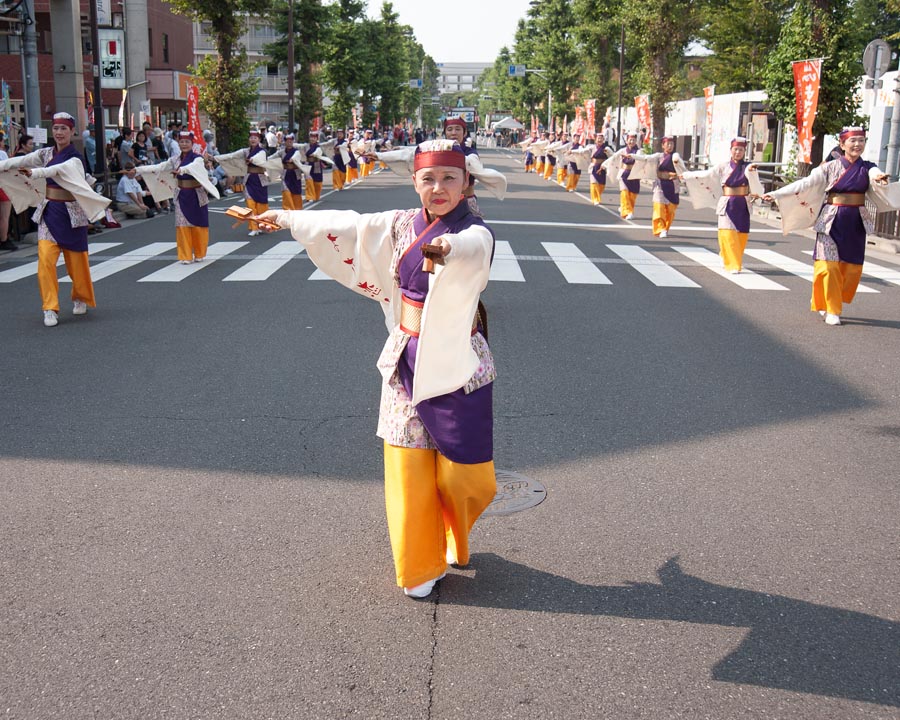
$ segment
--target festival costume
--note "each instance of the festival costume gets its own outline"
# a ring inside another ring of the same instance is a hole
[[[462,565],[468,561],[468,533],[475,520],[493,499],[496,487],[492,458],[492,384],[495,374],[492,356],[481,330],[472,331],[479,297],[487,283],[493,246],[491,231],[461,202],[446,216],[431,220],[422,209],[361,215],[353,211],[323,211],[311,213],[281,213],[277,221],[303,243],[315,264],[333,279],[380,304],[391,332],[377,363],[384,379],[377,435],[385,440],[386,507],[398,586],[411,587],[439,577],[446,569],[448,548]],[[433,275],[423,272],[420,246],[442,236],[449,240],[453,249]]]
[[[728,271],[739,272],[742,268],[742,257],[748,241],[750,226],[751,190],[746,171],[749,163],[730,161],[702,171],[682,173],[695,207],[710,206],[715,207],[718,220],[718,238],[723,265]]]
[[[335,151],[333,161],[332,176],[333,188],[338,191],[342,191],[347,180],[347,172],[351,154],[347,140],[342,138],[335,141],[334,149]]]
[[[307,202],[317,202],[321,197],[321,191],[323,180],[324,163],[322,158],[323,153],[318,143],[314,142],[308,145],[305,151],[306,163],[310,166],[310,170],[307,176],[306,183],[306,198]]]
[[[61,252],[64,256],[67,271],[72,281],[72,300],[92,307],[96,306],[88,259],[88,225],[103,216],[110,201],[94,192],[86,180],[85,159],[72,144],[57,152],[55,147],[45,148],[0,162],[0,172],[6,171],[2,184],[9,194],[17,213],[29,206],[16,207],[16,202],[23,200],[29,194],[40,199],[32,218],[38,225],[38,282],[44,311],[59,312],[59,294],[57,264]],[[18,168],[31,168],[30,178],[17,174]]]
[[[588,168],[594,153],[595,147],[592,145],[582,146],[578,143],[573,143],[568,154],[569,166],[569,170],[566,187],[568,192],[574,192],[577,188],[581,176],[584,170]]]
[[[268,211],[268,186],[270,182],[267,174],[266,165],[268,157],[265,148],[257,144],[256,148],[250,147],[241,149],[231,153],[217,155],[214,160],[224,166],[229,175],[238,176],[244,175],[244,192],[247,205],[255,216]],[[259,232],[259,225],[253,220],[248,222],[250,231],[255,233]]]
[[[150,166],[144,166],[137,169],[145,181],[151,194],[158,203],[173,198],[176,212],[176,239],[178,258],[183,263],[202,260],[206,257],[209,239],[209,223],[208,212],[209,196],[219,199],[218,190],[209,179],[204,158],[192,150],[185,153],[180,153],[166,161]],[[169,178],[175,174],[174,184]]]
[[[547,147],[545,157],[543,179],[546,180],[550,180],[555,170],[557,160],[554,153],[556,143],[550,143]]]
[[[870,201],[879,212],[900,208],[900,184],[879,185],[873,181],[884,174],[874,163],[859,158],[853,163],[842,157],[814,168],[810,175],[769,194],[776,199],[782,214],[782,224],[784,233],[811,226],[816,232],[814,255],[814,273],[811,309],[835,316],[841,316],[843,303],[851,303],[858,287],[866,250],[866,235],[874,230],[874,216],[865,203]]]
[[[653,202],[652,229],[653,235],[658,237],[663,232],[667,234],[670,228],[680,201],[680,184],[678,177],[687,171],[685,164],[679,154],[675,152],[671,153],[661,152],[648,155],[634,155],[636,165],[643,166],[642,171],[643,177],[653,177],[652,196]]]
[[[618,173],[620,193],[620,215],[624,220],[633,215],[637,197],[640,192],[640,182],[639,175],[632,176],[635,161],[633,156],[643,153],[636,144],[632,147],[627,146],[619,150],[603,164],[606,171],[612,171]]]
[[[597,206],[601,204],[603,192],[605,188],[607,177],[607,171],[602,166],[603,162],[612,155],[612,150],[605,142],[601,142],[601,144],[596,146],[591,156],[592,164],[591,163],[590,184],[591,200],[593,205]]]
[[[298,155],[299,149],[295,145],[289,149],[285,148],[281,151],[282,171],[282,205],[284,209],[299,210],[303,209],[303,184],[300,169],[297,162],[303,155]]]

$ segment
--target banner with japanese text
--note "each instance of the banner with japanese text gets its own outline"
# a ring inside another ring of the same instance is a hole
[[[713,118],[713,110],[715,90],[715,85],[704,87],[704,93],[706,118],[704,151],[704,155],[708,160],[709,158],[713,128],[712,122]]]
[[[586,125],[586,131],[591,138],[596,136],[596,99],[593,99],[585,101]]]
[[[205,153],[206,147],[206,143],[203,137],[199,114],[199,88],[193,84],[188,87],[187,100],[187,108],[188,118],[187,129],[194,135],[193,143],[202,147]]]
[[[821,59],[796,61],[792,62],[796,101],[797,126],[799,151],[797,157],[798,162],[811,163],[811,149],[813,138],[813,126],[815,119],[818,101],[821,75]]]
[[[652,123],[649,99],[649,95],[640,95],[634,98],[638,118],[638,122],[641,128],[645,128],[651,137],[652,135]]]

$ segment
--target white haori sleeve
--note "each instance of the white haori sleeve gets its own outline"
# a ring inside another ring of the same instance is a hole
[[[38,167],[42,165],[43,161],[39,150],[25,156],[21,156],[0,162],[0,186],[7,194],[16,213],[22,213],[30,207],[37,207],[45,198],[45,180],[38,178],[25,176],[18,171],[18,167]],[[31,157],[27,163],[22,161]]]
[[[200,183],[209,195],[217,199],[220,197],[218,190],[210,180],[203,158],[198,157],[187,165],[180,168],[179,171],[187,174]]]
[[[284,169],[282,158],[284,152],[280,150],[268,158],[265,165],[267,175],[271,183],[275,183],[281,181]],[[296,157],[297,153],[293,156]]]
[[[828,182],[825,173],[820,166],[813,169],[809,176],[800,179],[768,194],[776,200],[781,213],[782,231],[785,236],[793,231],[809,228],[813,226],[820,212],[825,199]]]
[[[629,156],[635,161],[631,168],[628,180],[655,180],[657,173],[659,162],[662,156],[662,153],[650,154],[646,154],[639,152]]]
[[[758,167],[755,165],[750,165],[745,170],[745,175],[748,181],[751,195],[761,197],[766,194],[758,173]]]
[[[379,302],[385,315],[386,325],[389,331],[399,322],[399,290],[395,283],[391,268],[393,252],[392,225],[396,212],[392,211],[374,214],[361,214],[349,210],[305,211],[280,211],[276,221],[282,228],[289,229],[293,237],[304,246],[310,258],[318,268],[337,282],[359,294]]]
[[[174,158],[155,164],[136,167],[137,174],[142,177],[151,195],[156,202],[172,199],[177,188],[177,183],[172,173],[177,172],[178,158]]]
[[[321,146],[320,146],[313,152],[312,157],[313,157],[322,162],[332,166],[335,164],[332,159],[326,155]]]
[[[386,164],[394,172],[402,177],[408,177],[413,175],[414,171],[414,161],[416,146],[413,145],[390,151],[375,153],[378,160]]]
[[[89,220],[93,222],[103,217],[111,201],[95,192],[88,183],[85,177],[84,167],[80,158],[74,157],[62,163],[46,167],[36,167],[31,170],[33,178],[52,178],[63,188],[71,193],[82,208]]]
[[[503,174],[496,170],[489,168],[485,168],[482,164],[479,156],[475,153],[466,156],[466,170],[493,195],[503,201],[507,187],[507,178]]]
[[[474,225],[459,233],[444,235],[452,247],[443,265],[435,265],[435,272],[429,279],[430,286],[423,310],[417,350],[412,399],[413,406],[424,400],[452,392],[464,386],[478,370],[479,360],[471,341],[472,324],[480,295],[487,285],[490,271],[490,261],[493,239],[489,230],[482,225]]]
[[[720,165],[701,171],[688,171],[683,173],[684,182],[694,209],[717,208],[719,200],[722,196],[722,182]]]
[[[870,200],[880,212],[886,212],[900,209],[900,183],[895,182],[883,184],[876,183],[876,179],[884,175],[883,171],[877,167],[869,169],[870,186],[867,194],[867,200]]]
[[[610,179],[613,183],[618,180],[620,175],[623,170],[623,165],[622,158],[625,153],[624,149],[620,149],[602,163],[601,168],[607,170]]]
[[[248,174],[247,165],[247,149],[241,149],[234,152],[215,156],[215,160],[226,172],[229,177],[243,177]]]
[[[345,167],[350,164],[351,158],[351,154],[349,150],[346,141],[338,146],[338,150],[345,165]]]

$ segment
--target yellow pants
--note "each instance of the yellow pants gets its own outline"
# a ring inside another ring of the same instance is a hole
[[[526,173],[530,173],[534,171],[534,164],[525,164],[525,171]]]
[[[366,178],[371,172],[372,168],[372,164],[367,162],[359,162],[359,172],[361,178]]]
[[[574,191],[577,187],[581,175],[578,173],[569,173],[567,178],[567,182],[566,187],[567,191]]]
[[[282,208],[288,210],[301,210],[303,207],[303,195],[293,193],[287,190],[282,190]]]
[[[67,272],[72,281],[72,301],[81,300],[91,307],[96,307],[89,265],[88,252],[81,252],[64,249],[55,243],[48,240],[38,240],[38,282],[42,300],[42,309],[59,312],[59,287],[57,271],[57,263],[61,251],[64,256]]]
[[[590,183],[591,196],[591,200],[593,204],[598,205],[601,203],[604,190],[605,186],[598,183]]]
[[[305,183],[306,199],[307,202],[315,202],[320,199],[321,195],[322,182],[313,180],[308,178]]]
[[[545,180],[549,180],[553,174],[555,166],[548,162],[549,163],[545,163],[544,175],[543,176]]]
[[[568,175],[568,171],[567,167],[563,164],[557,164],[557,183],[564,186]]]
[[[348,166],[347,171],[346,182],[349,183],[356,182],[359,178],[359,172],[358,168]]]
[[[496,493],[496,481],[493,461],[476,464],[463,464],[450,461],[435,450],[403,448],[384,443],[386,510],[397,584],[402,587],[413,587],[438,577],[447,569],[446,556],[448,549],[453,552],[459,564],[464,565],[469,561],[468,535],[476,520],[492,501]]]
[[[248,197],[246,201],[248,208],[250,208],[254,215],[259,215],[268,211],[269,208],[268,203],[259,203]],[[248,223],[250,231],[259,230],[259,225],[255,221],[251,220]]]
[[[195,258],[200,259],[205,258],[207,253],[209,234],[209,228],[205,227],[183,226],[184,227],[176,227],[176,238],[178,259],[181,261],[190,261]]]
[[[863,266],[849,263],[820,260],[815,260],[814,267],[813,289],[811,303],[811,310],[816,311],[824,310],[828,313],[839,316],[842,312],[842,303],[851,303],[854,298],[859,284]]]
[[[332,171],[332,179],[333,189],[338,190],[342,190],[345,183],[346,177],[346,173],[335,168]]]
[[[662,230],[668,232],[674,219],[676,210],[678,206],[674,204],[658,203],[653,203],[652,226],[652,231],[655,236],[659,235]]]
[[[620,215],[623,219],[634,212],[637,194],[626,190],[620,190]]]
[[[535,173],[539,175],[543,175],[544,169],[544,164],[542,161],[538,160],[535,164]]]
[[[742,233],[736,230],[719,228],[718,233],[718,237],[720,249],[720,255],[726,270],[738,270],[742,269],[742,257],[747,244],[749,233]]]

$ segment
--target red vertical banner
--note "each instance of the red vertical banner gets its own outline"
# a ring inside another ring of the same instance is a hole
[[[590,138],[594,138],[596,135],[596,99],[592,99],[585,101],[586,125],[586,130]]]
[[[188,120],[187,127],[194,137],[193,141],[194,145],[199,145],[205,153],[206,147],[206,143],[203,137],[199,114],[199,88],[194,85],[189,85],[187,95],[187,106]]]
[[[821,76],[821,59],[797,61],[792,63],[796,99],[796,108],[799,151],[797,157],[798,162],[811,163],[811,149],[813,138],[813,126],[816,114]]]
[[[713,110],[715,85],[704,88],[705,107],[706,115],[705,133],[704,152],[704,156],[708,159],[710,154],[711,140],[713,129],[712,121],[713,119]]]
[[[649,99],[649,95],[641,95],[634,98],[637,113],[639,125],[643,128],[647,129],[648,133],[652,136],[652,126]],[[647,141],[647,137],[645,137],[645,141]]]

